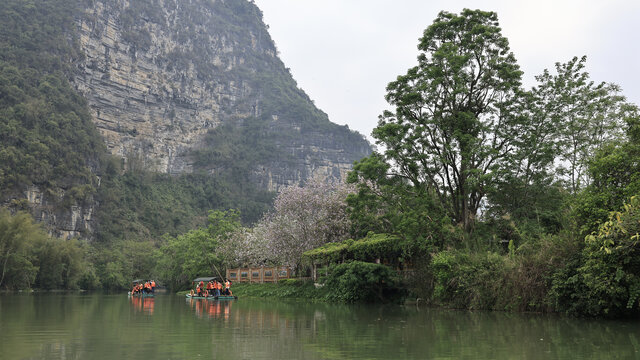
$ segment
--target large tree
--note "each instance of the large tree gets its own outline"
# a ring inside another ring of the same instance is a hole
[[[514,56],[510,51],[507,39],[501,35],[496,13],[465,9],[460,15],[441,11],[432,25],[425,30],[418,47],[420,51],[417,65],[388,85],[386,100],[395,107],[395,112],[384,112],[373,134],[378,144],[383,146],[385,158],[395,165],[396,175],[406,178],[416,187],[425,188],[435,193],[457,222],[470,232],[477,213],[490,187],[494,184],[507,157],[512,154],[521,134],[522,117],[516,116],[521,85],[521,72]]]
[[[588,161],[609,141],[623,139],[624,119],[635,116],[636,107],[626,102],[625,98],[620,92],[620,87],[614,84],[602,82],[596,85],[585,70],[586,56],[581,58],[575,57],[566,63],[555,63],[556,74],[552,74],[547,70],[537,77],[538,85],[532,92],[544,123],[552,123],[555,127],[555,136],[557,173],[561,175],[571,193],[575,193],[590,183],[590,178],[587,169]]]

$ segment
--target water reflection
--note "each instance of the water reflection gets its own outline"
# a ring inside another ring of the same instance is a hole
[[[234,301],[218,301],[191,299],[171,295],[128,299],[126,295],[59,295],[48,294],[39,296],[0,295],[0,359],[105,359],[143,357],[156,357],[166,359],[205,358],[248,359],[449,359],[567,359],[640,358],[640,324],[636,321],[600,321],[544,315],[454,311],[392,306],[353,306],[259,299],[242,299]]]
[[[225,301],[202,299],[195,299],[187,298],[186,301],[189,305],[192,310],[194,310],[196,317],[200,318],[204,318],[205,316],[210,319],[216,319],[220,318],[224,320],[228,320],[234,301],[230,300],[231,301],[223,300]]]
[[[154,311],[155,302],[155,298],[151,297],[130,296],[132,306],[134,310],[142,312],[149,315],[153,315]]]

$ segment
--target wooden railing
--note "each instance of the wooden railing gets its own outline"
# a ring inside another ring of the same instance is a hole
[[[276,282],[280,280],[291,278],[292,274],[290,269],[286,267],[258,267],[254,268],[248,268],[226,269],[226,278],[233,282],[265,283]]]

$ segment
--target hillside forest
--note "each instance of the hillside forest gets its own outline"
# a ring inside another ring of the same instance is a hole
[[[136,169],[126,171],[106,155],[87,114],[83,100],[75,95],[65,77],[67,57],[82,55],[53,45],[62,34],[35,27],[21,32],[47,39],[30,45],[12,46],[3,34],[0,55],[0,189],[12,188],[7,185],[31,179],[68,184],[70,197],[96,196],[138,205],[105,207],[112,219],[98,241],[60,240],[49,237],[41,226],[17,206],[0,212],[0,289],[50,288],[123,290],[133,278],[151,277],[174,290],[184,289],[195,276],[220,273],[230,266],[290,265],[302,276],[321,274],[317,280],[338,289],[342,301],[391,301],[404,298],[420,298],[433,305],[455,308],[558,312],[584,316],[638,316],[640,307],[640,118],[637,106],[626,101],[618,85],[589,79],[587,57],[573,57],[536,76],[536,85],[527,89],[522,85],[523,74],[493,12],[466,9],[459,13],[441,12],[419,39],[417,64],[388,84],[385,97],[394,110],[382,113],[372,135],[379,150],[355,163],[346,183],[309,179],[304,186],[290,186],[249,206],[225,189],[234,183],[195,175],[174,178]],[[206,213],[199,204],[174,208],[171,188],[180,181],[185,193],[201,192],[192,199],[201,199],[209,186],[220,194],[207,193],[219,202]],[[138,230],[137,216],[157,223],[152,232]],[[99,164],[104,175],[98,188],[91,164]],[[243,217],[243,211],[253,211],[250,219]]]

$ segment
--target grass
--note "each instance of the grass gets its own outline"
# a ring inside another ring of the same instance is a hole
[[[299,281],[294,279],[290,279],[274,283],[255,284],[243,283],[236,283],[231,287],[233,294],[239,297],[255,297],[292,298],[322,300],[324,293],[321,289],[316,289],[312,281]]]

